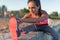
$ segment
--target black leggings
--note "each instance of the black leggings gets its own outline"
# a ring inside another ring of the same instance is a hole
[[[46,32],[50,33],[53,38],[53,40],[58,40],[58,33],[52,28],[47,25],[30,25],[28,26],[24,28],[23,27],[23,31],[27,33],[31,31],[42,31],[46,33],[48,33]]]

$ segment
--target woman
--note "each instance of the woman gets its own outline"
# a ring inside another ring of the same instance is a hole
[[[47,33],[48,32],[52,35],[53,39],[54,40],[58,40],[58,35],[52,27],[51,29],[48,25],[48,15],[46,11],[42,10],[41,9],[40,1],[38,0],[28,0],[28,3],[29,13],[25,15],[22,19],[19,19],[21,23],[22,22],[34,23],[34,25],[30,25],[27,27],[23,28],[23,29],[27,34],[29,31],[42,31]],[[35,29],[37,28],[37,30]],[[36,25],[36,28],[35,27]]]

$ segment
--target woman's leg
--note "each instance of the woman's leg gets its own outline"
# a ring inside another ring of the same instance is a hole
[[[28,26],[23,28],[22,31],[25,31],[23,32],[27,33],[31,31],[35,31],[36,29],[34,25],[28,25]]]
[[[53,38],[53,40],[58,40],[58,34],[54,29],[49,27],[50,26],[44,25],[46,26],[42,26],[43,28],[43,32],[44,30],[47,34],[47,32],[50,33]]]

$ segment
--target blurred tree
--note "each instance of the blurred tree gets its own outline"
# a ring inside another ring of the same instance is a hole
[[[17,16],[19,15],[19,11],[18,10],[14,12],[16,17]]]
[[[29,10],[25,8],[23,10],[22,8],[19,12],[19,14],[21,17],[24,16],[27,12],[28,14]]]
[[[2,15],[4,15],[4,11],[8,12],[7,11],[7,8],[4,4],[2,7]]]
[[[13,10],[9,13],[15,15],[15,12]]]
[[[20,12],[23,13],[28,13],[30,11],[28,9],[24,8],[25,9],[21,9]]]
[[[49,16],[52,18],[57,18],[58,16],[58,12],[52,12]]]
[[[2,10],[1,6],[0,9],[0,15],[2,11]]]
[[[23,17],[27,12],[28,14],[29,10],[25,8],[24,9],[12,11],[10,12],[14,14],[14,16]]]

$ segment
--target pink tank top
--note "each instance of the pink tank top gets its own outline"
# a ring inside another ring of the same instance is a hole
[[[35,24],[42,25],[43,24],[47,24],[48,22],[48,18],[44,20],[43,21],[34,23]],[[34,18],[35,18],[35,15],[32,14],[31,17]]]

